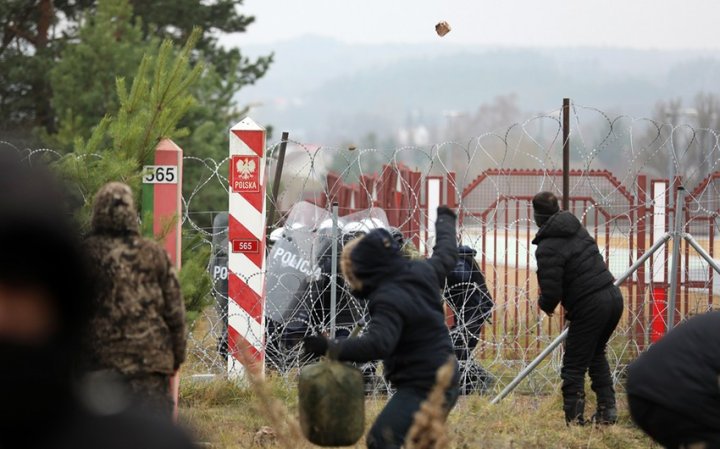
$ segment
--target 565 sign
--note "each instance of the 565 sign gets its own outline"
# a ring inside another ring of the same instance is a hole
[[[153,165],[148,165],[143,167],[143,184],[176,184],[178,181],[178,166]]]

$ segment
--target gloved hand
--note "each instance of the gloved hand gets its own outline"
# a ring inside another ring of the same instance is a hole
[[[549,317],[553,316],[555,306],[550,303],[550,301],[547,301],[544,296],[541,295],[538,300],[538,304],[541,310],[546,313]]]
[[[456,212],[446,206],[441,206],[437,208],[437,212],[438,216],[445,215],[452,216],[450,217],[457,218]]]
[[[324,336],[320,335],[315,335],[303,338],[304,349],[304,353],[309,356],[323,356],[327,353],[329,345],[328,339]]]

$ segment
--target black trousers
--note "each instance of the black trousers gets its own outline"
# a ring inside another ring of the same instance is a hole
[[[584,392],[585,375],[589,371],[593,392],[613,386],[608,360],[606,356],[606,346],[608,341],[618,324],[623,311],[623,299],[619,289],[614,285],[593,294],[576,304],[569,317],[570,321],[568,336],[565,343],[565,350],[561,375],[563,381],[562,390],[565,397],[575,396]]]
[[[461,309],[462,319],[461,323],[456,322],[454,326],[451,330],[451,338],[453,342],[454,351],[457,359],[461,361],[468,360],[472,352],[478,345],[482,327],[487,319],[482,313],[479,306],[468,306]]]
[[[694,443],[705,443],[704,449],[720,449],[720,428],[712,428],[703,424],[696,419],[673,411],[651,401],[632,395],[628,395],[628,402],[632,419],[642,430],[654,440],[666,448],[671,449],[678,449]]]
[[[413,423],[415,413],[419,410],[421,405],[428,398],[429,390],[399,387],[388,403],[377,418],[367,436],[367,448],[372,449],[399,449],[403,446],[405,438]],[[459,396],[459,389],[456,375],[453,384],[446,393],[445,402],[448,414],[456,404]]]

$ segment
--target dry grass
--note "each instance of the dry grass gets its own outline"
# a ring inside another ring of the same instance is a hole
[[[585,427],[569,428],[565,426],[561,408],[561,401],[558,395],[543,397],[514,395],[495,407],[489,404],[489,398],[477,396],[462,397],[450,416],[448,424],[449,448],[517,449],[522,448],[547,449],[616,449],[656,447],[630,423],[623,396],[619,395],[620,420],[618,425],[605,428]],[[286,385],[282,379],[270,377],[261,393],[223,381],[192,385],[187,382],[183,382],[181,396],[181,421],[196,431],[198,441],[211,442],[211,447],[221,449],[267,448],[272,449],[309,448],[310,444],[295,436],[289,442],[286,435],[260,439],[256,434],[266,435],[260,430],[267,426],[278,432],[273,425],[278,415],[285,419],[297,416],[297,395],[295,389]],[[387,401],[386,397],[368,398],[366,411],[368,427]],[[592,414],[593,401],[589,399],[586,414]],[[364,448],[364,441],[360,441],[356,447]]]

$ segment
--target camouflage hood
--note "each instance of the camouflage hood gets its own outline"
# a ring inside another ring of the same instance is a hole
[[[137,210],[134,204],[132,190],[125,184],[117,182],[111,182],[102,187],[95,196],[94,200],[92,222],[92,231],[96,234],[125,234],[132,233],[137,234],[139,231]]]

